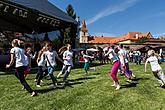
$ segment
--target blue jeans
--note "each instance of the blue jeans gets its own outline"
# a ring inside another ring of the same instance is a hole
[[[52,80],[53,84],[57,83],[57,79],[53,74],[55,70],[56,67],[54,66],[55,67],[48,66],[48,73]]]

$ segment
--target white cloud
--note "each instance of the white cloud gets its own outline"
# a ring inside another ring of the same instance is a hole
[[[165,32],[161,33],[159,33],[152,35],[155,37],[165,36]]]
[[[113,14],[124,11],[130,7],[134,6],[137,2],[139,0],[122,0],[125,1],[118,4],[108,6],[106,9],[98,13],[93,17],[88,20],[87,21],[87,25],[91,24],[99,20],[100,19]]]
[[[95,32],[91,33],[92,35],[93,36],[100,36],[111,37],[115,37],[117,35],[114,34],[101,32]]]

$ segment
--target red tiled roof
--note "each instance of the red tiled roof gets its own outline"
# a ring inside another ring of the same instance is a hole
[[[92,37],[89,41],[89,43],[111,43],[112,40],[116,38],[114,37],[105,37],[99,36],[96,36]]]
[[[136,39],[144,37],[149,36],[147,35],[151,32],[142,33],[138,32],[129,32],[125,35],[120,37],[106,37],[102,36],[100,37],[96,36],[92,38],[94,39],[89,40],[89,43],[116,43],[121,41],[130,40],[138,40]],[[138,38],[136,38],[136,35],[138,35]]]

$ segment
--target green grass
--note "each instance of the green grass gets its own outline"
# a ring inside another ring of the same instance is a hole
[[[33,89],[39,90],[39,95],[35,97],[31,97],[29,93],[25,90],[21,90],[22,87],[18,80],[17,80],[13,74],[5,73],[0,72],[0,110],[165,110],[165,89],[159,87],[159,85],[150,70],[146,73],[144,73],[144,65],[138,66],[134,64],[130,64],[130,67],[137,76],[137,81],[134,81],[131,85],[126,82],[127,79],[123,76],[118,75],[122,88],[116,92],[115,88],[111,87],[112,83],[111,78],[107,74],[112,65],[108,64],[106,65],[96,67],[96,71],[90,71],[88,75],[85,75],[83,70],[80,68],[76,69],[72,69],[72,71],[69,77],[70,82],[68,86],[59,85],[57,89],[51,89],[50,87],[51,81],[48,76],[48,78],[43,80],[44,82],[42,88],[36,88],[34,82],[35,74],[30,74],[27,79],[27,81]],[[165,67],[165,63],[160,66]],[[60,72],[56,71],[55,75]],[[60,81],[63,79],[59,79]]]

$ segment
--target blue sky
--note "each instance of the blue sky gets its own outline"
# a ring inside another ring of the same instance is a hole
[[[165,0],[48,0],[62,10],[65,11],[68,4],[70,4],[73,6],[77,16],[80,16],[80,20],[84,20],[86,21],[88,30],[90,35],[94,35],[115,36],[120,36],[132,31],[135,32],[151,32],[154,36],[158,36],[165,35]]]

